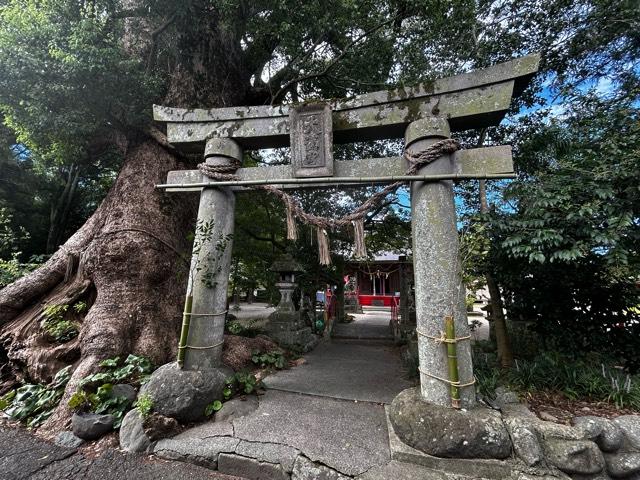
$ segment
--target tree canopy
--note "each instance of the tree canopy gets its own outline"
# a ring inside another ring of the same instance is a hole
[[[638,311],[639,146],[638,115],[640,29],[635,0],[491,0],[441,2],[424,0],[298,2],[293,0],[225,1],[5,0],[0,5],[0,113],[3,117],[0,195],[0,256],[7,262],[20,252],[23,263],[32,255],[54,252],[95,210],[113,182],[127,152],[127,139],[159,133],[150,116],[153,102],[182,107],[277,104],[343,96],[433,80],[537,51],[542,53],[541,71],[502,127],[460,135],[464,145],[513,143],[518,179],[489,185],[490,212],[480,215],[476,183],[459,186],[460,214],[483,227],[473,230],[487,240],[471,257],[474,273],[492,272],[503,290],[509,317],[534,321],[546,335],[575,340],[583,349],[601,347],[612,335],[621,337],[617,353],[638,367],[637,346]],[[268,267],[279,252],[292,250],[308,267],[309,288],[337,271],[318,268],[308,237],[291,246],[285,239],[281,205],[256,193],[239,197],[235,254],[236,280],[246,286],[270,281]],[[409,215],[404,194],[385,203],[367,222],[370,252],[409,248]],[[307,209],[335,216],[368,196],[367,189],[350,192],[340,203],[314,191],[299,194]],[[336,157],[345,159],[399,150],[399,144],[379,143],[336,148]],[[246,162],[287,161],[285,154],[247,155]],[[336,236],[337,247],[349,239]]]

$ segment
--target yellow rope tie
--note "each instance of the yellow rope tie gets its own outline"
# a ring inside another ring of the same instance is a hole
[[[177,347],[180,350],[187,349],[200,350],[204,350],[216,348],[224,343],[224,341],[222,341],[210,346],[205,346],[203,347],[186,345]]]
[[[437,376],[425,371],[421,368],[419,366],[418,371],[419,369],[420,373],[448,384],[458,388],[467,387],[475,384],[476,382],[475,376],[471,382],[464,383],[456,382]]]
[[[460,341],[472,339],[470,335],[461,337],[457,337],[453,339],[447,339],[445,333],[441,332],[439,337],[429,335],[417,329],[416,328],[416,333],[421,336],[434,340],[434,342],[438,344],[445,343],[457,343]]]

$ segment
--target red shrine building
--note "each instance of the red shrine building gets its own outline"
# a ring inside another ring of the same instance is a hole
[[[371,259],[357,260],[350,260],[345,267],[345,297],[357,298],[359,306],[381,306],[390,307],[398,303],[401,293],[404,289],[402,283],[404,278],[412,278],[412,262],[408,256],[391,253],[384,253]]]

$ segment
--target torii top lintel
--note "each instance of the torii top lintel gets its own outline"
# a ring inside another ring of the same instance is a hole
[[[333,140],[337,143],[402,137],[408,124],[418,119],[433,116],[447,118],[452,132],[495,125],[500,122],[510,106],[512,97],[519,95],[537,70],[540,58],[538,54],[532,54],[484,69],[436,80],[432,83],[364,94],[348,99],[329,101],[332,112]],[[185,149],[200,149],[208,137],[231,137],[246,149],[276,148],[289,145],[290,137],[289,106],[270,106],[233,107],[213,109],[181,109],[154,105],[154,120],[167,123],[167,136],[170,143]]]

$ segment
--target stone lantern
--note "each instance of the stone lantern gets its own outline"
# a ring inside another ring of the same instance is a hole
[[[278,280],[275,285],[279,289],[281,296],[280,301],[277,307],[277,311],[284,312],[295,312],[295,308],[292,299],[292,295],[297,285],[296,278],[296,274],[303,271],[302,267],[287,253],[278,258],[273,264],[271,269],[278,274]]]
[[[281,346],[304,352],[309,350],[317,344],[318,338],[304,320],[302,311],[296,311],[292,301],[292,294],[297,285],[296,275],[304,270],[288,253],[278,258],[272,266],[272,270],[278,274],[278,280],[275,284],[281,294],[281,298],[275,312],[270,315],[266,328],[266,333]]]

